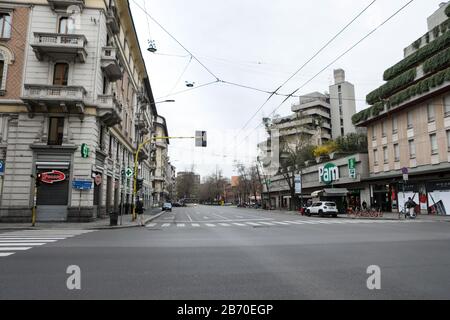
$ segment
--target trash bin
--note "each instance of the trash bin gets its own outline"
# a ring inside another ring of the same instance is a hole
[[[117,212],[112,212],[108,215],[110,215],[110,226],[117,226],[118,224],[118,216],[119,216]]]

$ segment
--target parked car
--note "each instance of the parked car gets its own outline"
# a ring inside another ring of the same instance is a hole
[[[170,203],[164,203],[162,209],[164,211],[170,211],[171,213],[172,209],[172,204]]]
[[[180,207],[183,205],[179,202],[174,202],[172,205],[172,207]]]
[[[336,218],[338,214],[338,210],[335,202],[324,201],[320,201],[314,203],[310,206],[306,208],[306,214],[307,216],[316,215],[322,216],[326,215],[330,215]]]

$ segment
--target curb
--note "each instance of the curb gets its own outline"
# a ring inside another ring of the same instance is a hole
[[[88,230],[104,230],[123,229],[130,228],[143,227],[137,224],[131,224],[133,225],[113,226],[105,226],[89,227],[89,226],[77,228],[75,229]],[[0,231],[14,231],[25,230],[23,231],[30,230],[38,230],[59,229],[57,228],[33,227],[5,227],[3,229],[0,225]],[[156,219],[166,212],[163,211],[159,213],[146,219],[144,222],[145,225],[152,221],[152,220]],[[61,230],[66,229],[71,229],[74,227],[67,226],[63,228],[59,228]]]
[[[118,226],[109,226],[99,227],[95,227],[85,228],[88,230],[110,230],[117,229],[136,228],[142,228],[142,226],[137,224],[132,224],[134,225]],[[161,211],[161,212],[151,217],[150,217],[144,221],[144,225],[146,225],[150,222],[156,219],[165,213],[165,211]]]

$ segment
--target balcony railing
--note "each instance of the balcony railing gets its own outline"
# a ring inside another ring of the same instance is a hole
[[[113,47],[103,47],[102,50],[102,55],[101,62],[103,71],[110,81],[115,82],[123,77],[123,69],[120,64],[118,56],[117,48]]]
[[[77,6],[82,9],[85,7],[85,0],[48,0],[48,2],[53,10],[62,10],[66,11],[70,6]]]
[[[22,100],[27,104],[29,108],[33,108],[34,112],[38,107],[41,112],[50,112],[49,108],[53,108],[52,112],[69,112],[69,108],[74,109],[78,113],[84,113],[84,102],[86,95],[86,91],[84,87],[78,86],[66,86],[44,85],[25,84],[24,89],[24,93]],[[60,108],[55,111],[54,108]]]
[[[46,58],[51,58],[52,60],[67,59],[74,60],[84,63],[87,57],[87,52],[86,48],[87,44],[87,40],[84,35],[72,34],[44,33],[35,32],[34,35],[34,41],[32,45],[33,49],[38,60],[42,61]]]
[[[99,95],[97,103],[97,114],[100,118],[106,125],[110,127],[121,123],[122,119],[122,104],[119,102],[114,94],[109,95]]]

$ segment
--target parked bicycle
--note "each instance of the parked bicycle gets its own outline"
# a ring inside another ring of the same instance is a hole
[[[361,210],[361,208],[357,208],[353,209],[354,208],[348,208],[347,213],[350,217],[354,216],[356,218],[362,217],[371,218],[379,218],[383,217],[383,213],[381,209],[382,208],[376,208],[372,207],[369,209],[370,208]]]

